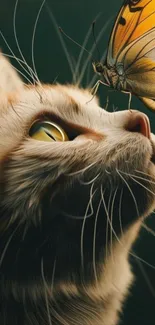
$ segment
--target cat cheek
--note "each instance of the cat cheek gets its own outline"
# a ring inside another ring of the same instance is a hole
[[[151,139],[155,144],[155,134],[151,133]]]
[[[88,134],[83,134],[78,136],[73,140],[75,141],[79,141],[83,142],[84,141],[89,141],[87,140],[91,141],[92,139],[93,143],[95,141],[99,141],[103,140],[104,136],[100,134],[94,133],[86,133]]]

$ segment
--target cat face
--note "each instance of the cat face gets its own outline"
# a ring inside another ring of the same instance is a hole
[[[1,254],[1,291],[5,295],[20,299],[23,294],[34,299],[41,296],[44,279],[52,288],[52,295],[61,292],[65,295],[69,294],[76,295],[79,287],[85,283],[88,292],[89,285],[98,281],[104,287],[103,295],[109,295],[110,289],[106,285],[107,277],[115,277],[110,267],[112,258],[118,270],[115,274],[117,285],[120,272],[118,260],[127,255],[133,241],[137,235],[142,218],[148,215],[153,209],[155,204],[154,195],[155,190],[154,179],[155,172],[154,161],[154,151],[155,145],[154,136],[150,134],[150,127],[148,119],[142,112],[125,110],[121,112],[109,113],[99,106],[98,100],[92,97],[91,92],[72,86],[50,85],[24,86],[17,77],[7,61],[1,57],[1,61],[7,72],[1,85],[0,126],[0,196],[1,236],[0,240]],[[119,278],[121,290],[125,288],[125,280]],[[96,291],[90,290],[91,296],[96,295]],[[127,269],[125,277],[130,278],[130,274]],[[108,274],[104,279],[102,274]],[[121,264],[126,269],[126,264]]]

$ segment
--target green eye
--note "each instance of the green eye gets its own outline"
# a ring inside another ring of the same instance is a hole
[[[41,141],[50,141],[48,142],[55,141],[61,141],[61,142],[69,140],[67,135],[63,129],[58,125],[55,123],[48,121],[36,121],[31,127],[29,133],[30,136],[34,139]]]

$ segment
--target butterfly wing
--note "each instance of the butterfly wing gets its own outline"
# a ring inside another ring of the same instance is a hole
[[[155,0],[144,0],[136,1],[136,5],[133,0],[128,0],[124,2],[124,3],[117,17],[111,36],[109,44],[108,52],[107,57],[107,65],[113,66],[116,62],[121,52],[130,44],[135,41],[145,33],[149,30],[153,28],[155,24]]]
[[[109,44],[107,56],[107,69],[110,67],[118,68],[119,64],[123,65],[125,82],[124,85],[124,90],[127,90],[135,94],[149,107],[154,110],[155,108],[155,0],[126,0],[120,10],[113,28]]]
[[[153,111],[155,111],[155,98],[154,100],[152,99],[147,98],[143,97],[139,97],[142,102],[150,109]]]
[[[154,27],[143,35],[134,41],[130,44],[122,51],[118,57],[118,62],[123,63],[127,88],[130,91],[138,96],[150,98],[155,98],[155,27]]]

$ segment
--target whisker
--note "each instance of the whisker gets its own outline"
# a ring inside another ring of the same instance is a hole
[[[22,241],[24,241],[29,228],[30,227],[26,224],[23,232]]]
[[[155,266],[154,266],[148,262],[141,258],[135,254],[131,252],[129,252],[130,255],[136,258],[140,261],[147,265],[148,266],[149,266],[154,269],[155,269]],[[123,172],[121,172],[127,174],[132,179],[141,186],[143,187],[148,191],[155,195],[155,193],[154,193],[141,183],[134,179],[135,175],[133,178],[130,174]],[[136,204],[136,211],[137,209],[137,202]],[[144,224],[141,225],[144,226]],[[126,183],[127,185],[127,182]],[[135,200],[134,201],[135,203]]]
[[[96,163],[95,161],[94,163],[92,163],[89,165],[85,167],[84,168],[77,171],[65,174],[65,176],[72,176],[80,174],[78,173],[83,173],[93,166],[97,164]]]
[[[118,189],[117,187],[114,193],[111,206],[111,210],[110,213],[111,219],[110,219],[112,227],[111,228],[110,238],[111,248],[111,255],[113,259],[113,235],[112,237],[113,231],[112,232],[113,226],[113,218],[114,208],[114,204],[116,196],[116,194]]]
[[[144,188],[149,192],[154,195],[155,195],[155,192],[152,191],[145,186],[141,183],[136,180],[134,175],[134,177],[133,177],[129,175],[132,180],[134,181],[142,187]]]
[[[15,7],[14,6],[13,21],[13,28],[15,40],[19,53],[20,54],[23,61],[24,65],[26,65],[26,66],[30,72],[31,77],[34,82],[34,77],[32,72],[33,72],[31,68],[28,65],[23,54],[19,45],[18,38],[17,39],[16,24],[16,18],[17,8],[19,0],[16,0]]]
[[[151,234],[155,237],[155,231],[154,231],[144,223],[142,223],[142,227],[146,230],[147,230],[147,232]]]
[[[20,225],[19,223],[12,233],[9,238],[5,245],[2,253],[0,259],[0,268],[2,264],[6,253],[9,246],[14,236]]]
[[[55,29],[59,38],[60,42],[62,46],[62,48],[65,54],[66,58],[68,62],[68,64],[72,74],[72,78],[74,75],[74,70],[75,70],[73,65],[70,59],[70,55],[67,49],[66,45],[60,32],[58,28],[58,25],[56,20],[53,14],[51,9],[48,5],[47,3],[46,6],[49,16],[53,23]]]
[[[28,64],[24,62],[24,61],[16,56],[11,55],[4,53],[3,52],[3,56],[13,59],[17,61],[17,60],[25,65],[26,64],[26,67],[27,65],[29,69],[30,70],[31,69],[31,72],[33,72],[31,68],[29,67],[31,66],[28,66]],[[31,80],[30,82],[30,78],[29,80],[28,77],[23,73],[19,70],[13,66],[14,69],[19,73],[31,84],[33,84]]]
[[[44,288],[45,299],[47,312],[48,319],[49,325],[52,325],[51,316],[50,314],[49,301],[47,293],[49,290],[48,286],[47,286],[45,277],[44,273],[44,269],[43,258],[41,260],[41,274],[43,282]]]
[[[93,241],[93,267],[94,275],[96,283],[97,286],[98,284],[98,280],[96,268],[96,238],[97,222],[99,213],[102,201],[102,197],[99,202],[98,207],[96,213],[94,226]]]
[[[113,228],[112,223],[111,225],[111,220],[110,220],[108,212],[105,201],[104,196],[104,194],[102,186],[101,187],[101,192],[102,200],[106,214],[106,215],[108,219],[108,221],[112,230],[112,231],[115,236],[115,237],[120,244],[123,245],[120,240],[115,231]]]
[[[56,266],[56,259],[55,259],[53,268],[52,277],[51,288],[51,292],[53,292],[54,285],[54,281]]]
[[[13,66],[13,69],[17,71],[20,75],[24,77],[24,79],[28,81],[29,84],[33,85],[33,84],[29,78],[17,68]],[[15,57],[15,59],[16,59],[16,58]]]
[[[68,325],[68,323],[63,319],[64,318],[60,316],[62,312],[62,311],[58,303],[55,298],[56,297],[53,297],[53,301],[55,304],[57,308],[60,312],[60,315],[52,306],[52,311],[58,321],[60,321],[60,324]],[[52,277],[51,286],[51,292],[55,291],[54,290],[54,281],[56,266],[56,258],[53,265]],[[51,325],[50,322],[49,324]]]
[[[81,184],[86,185],[90,185],[91,184],[96,180],[97,180],[100,175],[100,173],[98,174],[91,180],[87,182],[82,181],[81,179],[79,180]]]
[[[17,57],[15,55],[8,43],[5,38],[1,30],[0,29],[0,34],[4,41],[7,47],[11,53],[13,55],[15,59],[25,72],[31,77],[33,77],[31,75],[26,69],[21,62],[22,61],[19,61]]]
[[[120,244],[122,247],[123,245],[123,244],[118,237],[112,226],[108,213],[104,198],[102,186],[101,187],[101,194],[103,202],[103,203],[107,217],[109,221],[110,227],[111,227],[114,234],[117,240]],[[129,250],[129,255],[130,255],[137,259],[148,266],[155,270],[155,266],[141,258],[137,255],[130,251]]]
[[[150,291],[154,298],[155,296],[155,290],[153,288],[151,283],[150,282],[149,277],[148,277],[146,272],[143,266],[141,261],[139,259],[135,259],[136,262],[139,267],[144,278]]]
[[[137,202],[133,193],[129,185],[123,176],[121,175],[122,171],[119,171],[116,167],[116,171],[124,182],[129,190],[130,194],[131,193],[133,200],[135,204],[137,215],[138,217],[140,215],[138,207]]]
[[[81,244],[80,242],[81,250],[81,266],[83,273],[84,271],[84,253],[83,248],[84,232],[85,225],[87,218],[87,214],[89,210],[90,203],[90,201],[92,205],[92,199],[93,197],[92,190],[93,192],[94,182],[91,186],[90,191],[90,198],[88,204],[86,208],[85,214],[83,220],[81,231]]]
[[[111,189],[108,202],[107,211],[109,218],[107,218],[106,223],[106,246],[105,244],[106,248],[106,258],[108,258],[108,242],[109,228],[110,224],[109,226],[109,220],[107,219],[110,219],[110,215],[109,217],[110,213],[110,206],[112,195],[112,191]],[[111,232],[111,227],[110,230]]]
[[[97,191],[97,190],[96,188],[94,192],[90,194],[90,196],[87,206],[86,210],[87,208],[88,210],[86,211],[88,211],[90,207],[91,212],[90,210],[90,214],[87,214],[86,218],[84,214],[84,216],[73,216],[65,212],[60,210],[64,216],[68,216],[67,217],[72,219],[83,220],[84,218],[88,219],[88,218],[92,217],[92,216],[94,212],[92,204],[92,200],[94,196]]]
[[[137,255],[130,251],[129,250],[129,255],[130,255],[142,262],[148,266],[155,270],[155,266],[153,265],[141,258]],[[110,224],[110,221],[106,206],[103,194],[103,190],[101,186],[101,194],[103,199],[103,203],[105,208],[106,214],[109,221]],[[116,238],[120,244],[122,247],[123,245],[123,244],[118,237],[113,228],[112,229],[114,230],[112,230]],[[112,228],[112,225],[111,226]]]
[[[149,177],[151,176],[152,179],[155,179],[155,177],[154,177],[151,175],[145,172],[138,170],[134,170],[137,172],[142,174],[146,176],[150,176]]]
[[[32,104],[30,105],[29,103],[22,101],[19,103],[17,103],[16,108],[18,108],[20,110],[22,108],[27,108],[28,109],[29,108],[34,109],[34,104]]]
[[[111,189],[108,202],[107,209],[109,217],[110,222],[111,221],[110,216],[111,218],[111,208],[112,194],[112,189]],[[113,255],[113,251],[112,246],[112,229],[110,226],[110,244],[111,256],[112,254]],[[108,241],[108,235],[107,233],[107,238],[106,238]],[[108,224],[109,226],[109,222],[107,218]],[[106,243],[107,245],[108,248],[108,242]],[[113,256],[112,257],[113,260]]]
[[[155,270],[155,266],[141,258],[137,255],[132,252],[129,252],[129,254],[138,260],[145,264],[151,268]]]
[[[13,104],[14,103],[10,102],[10,105],[12,109],[18,117],[21,121],[22,120],[21,117],[15,109]]]
[[[123,188],[121,191],[119,205],[119,217],[120,229],[122,236],[123,234],[122,220],[121,209],[122,202],[123,192]]]
[[[155,270],[155,266],[141,258],[137,255],[130,251],[129,250],[129,255],[130,255],[137,259],[148,266]],[[111,224],[107,210],[103,194],[103,190],[101,186],[101,194],[103,199],[103,203],[105,208],[106,214],[110,224]],[[123,244],[118,237],[113,228],[112,229],[112,230],[117,240],[120,244],[122,247],[123,245]],[[111,226],[112,228],[112,225]]]
[[[131,176],[135,178],[143,180],[151,184],[155,184],[155,181],[150,180],[147,178],[142,177],[134,174],[128,173],[122,171],[122,173],[127,175],[130,176]],[[147,177],[147,175],[152,178],[152,176],[148,174],[146,174]]]
[[[112,193],[112,188],[110,192],[107,208],[108,214],[109,216],[110,214],[111,205]]]
[[[40,80],[39,80],[35,64],[34,53],[34,44],[35,40],[36,32],[37,25],[40,17],[41,12],[46,1],[47,0],[43,0],[43,2],[42,2],[38,12],[34,26],[32,37],[32,43],[31,48],[32,46],[32,64],[35,75],[38,82],[40,85]]]

